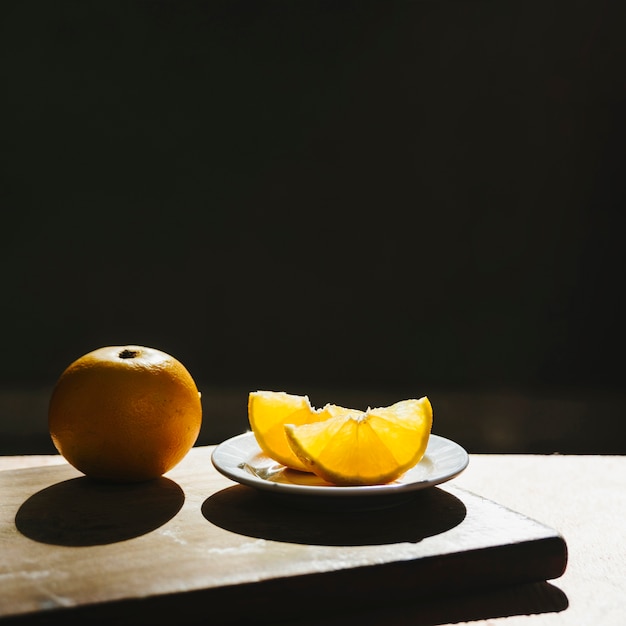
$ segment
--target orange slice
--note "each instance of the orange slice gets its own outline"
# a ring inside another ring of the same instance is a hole
[[[284,424],[288,422],[295,425],[301,425],[329,417],[311,406],[308,396],[304,396],[272,391],[258,391],[249,393],[248,406],[248,417],[250,426],[260,447],[266,455],[278,462],[290,468],[307,472],[307,468],[292,450],[285,435]]]
[[[322,413],[334,415],[325,420],[299,424],[292,422],[286,423],[284,427],[286,438],[294,453],[304,467],[329,482],[339,485],[363,485],[384,484],[395,480],[421,460],[425,452],[431,432],[433,416],[432,407],[427,397],[398,402],[388,407],[369,409],[365,412],[327,405]]]

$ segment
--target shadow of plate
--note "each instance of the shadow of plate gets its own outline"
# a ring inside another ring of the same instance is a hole
[[[430,488],[418,492],[409,500],[392,508],[370,510],[366,512],[342,507],[331,511],[326,505],[319,510],[289,506],[284,502],[250,487],[238,485],[217,492],[205,500],[202,506],[202,513],[207,520],[224,529],[243,535],[281,542],[336,546],[378,545],[406,542],[418,542],[425,538],[445,532],[461,523],[467,514],[465,506],[457,497],[437,488]]]

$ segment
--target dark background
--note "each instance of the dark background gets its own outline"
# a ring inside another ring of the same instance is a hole
[[[341,0],[61,2],[4,0],[0,5],[0,162],[2,327],[0,452],[47,450],[45,407],[50,387],[72,359],[103,345],[134,343],[158,347],[182,360],[203,390],[206,421],[200,443],[214,443],[245,428],[247,391],[264,388],[310,394],[312,401],[369,405],[427,394],[435,406],[435,433],[458,438],[472,451],[626,452],[621,426],[624,414],[623,235],[626,78],[626,8],[623,2],[544,0],[539,1]]]

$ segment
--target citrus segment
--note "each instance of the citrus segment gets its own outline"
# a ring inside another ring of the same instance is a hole
[[[323,421],[300,425],[289,423],[284,427],[287,440],[294,453],[306,468],[328,482],[340,485],[364,485],[388,483],[396,479],[421,460],[426,450],[432,426],[432,407],[427,397],[402,401],[388,407],[369,409],[365,412],[338,407],[334,410],[335,415]],[[325,410],[327,414],[334,412],[327,406]]]
[[[250,426],[260,447],[266,455],[290,468],[302,471],[309,471],[299,458],[293,452],[287,441],[283,425],[288,422],[298,426],[329,417],[311,406],[308,396],[289,394],[285,392],[263,391],[257,391],[249,393],[248,404],[248,416]]]

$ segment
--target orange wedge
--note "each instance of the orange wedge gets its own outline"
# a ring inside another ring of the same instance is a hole
[[[327,419],[298,424],[294,422],[285,423],[284,430],[288,442],[294,454],[305,468],[328,482],[338,485],[364,485],[385,484],[398,478],[421,460],[425,452],[431,432],[433,417],[432,407],[427,397],[398,402],[388,407],[369,409],[364,412],[331,405],[326,406],[323,413],[331,416]]]
[[[248,417],[250,426],[260,447],[266,455],[278,462],[290,468],[302,471],[308,471],[306,467],[291,449],[285,435],[284,424],[288,422],[295,425],[300,425],[327,418],[328,414],[322,414],[321,410],[314,409],[311,405],[308,396],[304,396],[272,391],[258,391],[249,393],[248,404]]]

